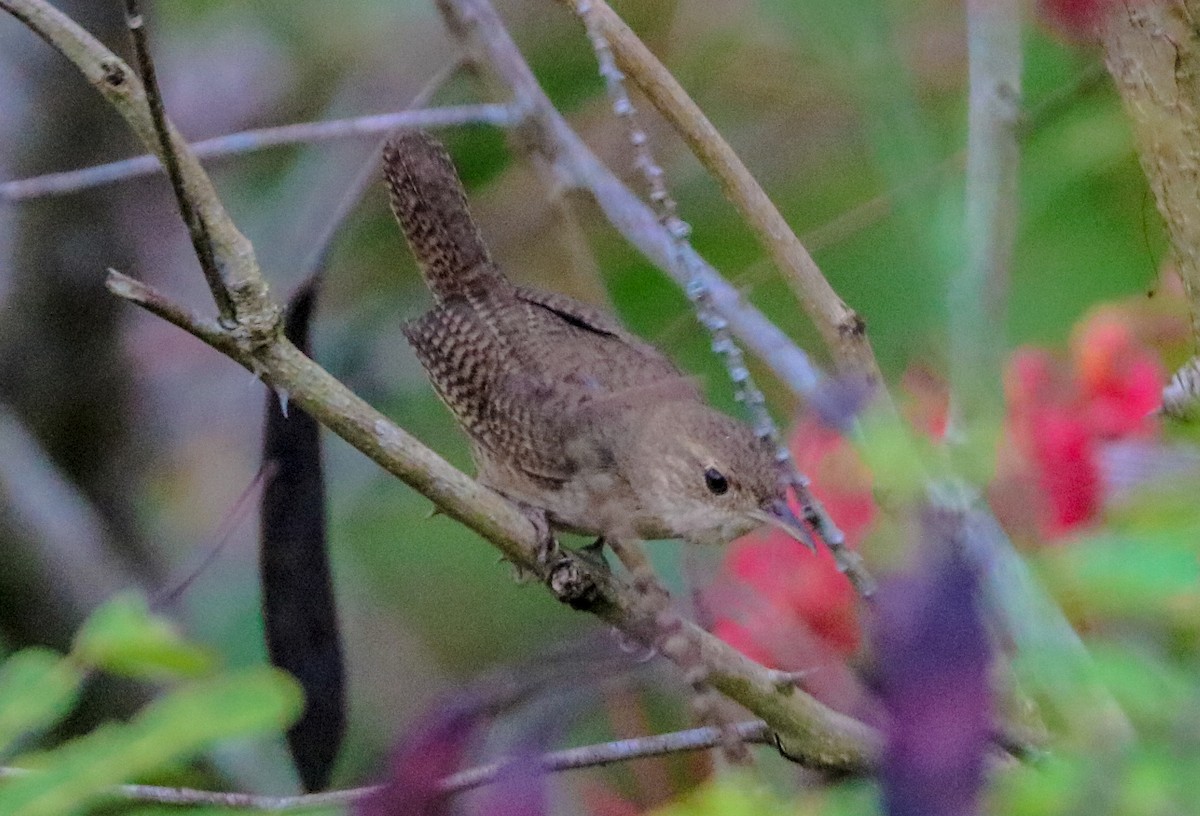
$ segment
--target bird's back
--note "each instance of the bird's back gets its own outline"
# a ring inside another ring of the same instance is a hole
[[[614,400],[700,400],[697,390],[661,352],[624,330],[615,320],[598,309],[562,295],[513,285],[494,264],[468,211],[462,186],[444,148],[421,132],[402,133],[385,150],[385,171],[395,212],[437,303],[431,310],[405,327],[405,334],[439,394],[471,438],[482,478],[493,483],[528,478],[533,490],[554,491],[571,478],[580,464],[572,443],[592,414]]]

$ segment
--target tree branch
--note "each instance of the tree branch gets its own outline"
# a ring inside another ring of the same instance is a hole
[[[1105,61],[1133,125],[1140,161],[1169,235],[1173,254],[1189,305],[1196,356],[1182,367],[1164,392],[1164,413],[1181,418],[1195,413],[1200,397],[1200,198],[1200,131],[1196,124],[1200,109],[1200,35],[1194,23],[1200,11],[1199,0],[1120,1],[1108,3],[1101,30]]]
[[[505,104],[488,103],[418,109],[314,122],[305,122],[243,131],[191,143],[191,150],[198,160],[227,157],[280,146],[317,143],[351,137],[376,135],[404,128],[437,128],[473,124],[485,124],[503,128],[513,126],[516,120],[511,109]],[[158,173],[164,169],[156,156],[146,154],[105,164],[0,183],[0,199],[14,202],[46,196],[66,194],[97,186]]]
[[[202,216],[193,205],[191,197],[186,189],[173,139],[174,134],[167,124],[153,59],[149,48],[145,22],[137,0],[125,0],[125,22],[131,37],[158,149],[183,221],[187,229],[196,255],[223,322],[232,325],[236,322],[236,307],[222,283],[214,256],[211,235]]]
[[[115,787],[109,792],[111,797],[131,802],[171,805],[200,805],[266,812],[283,812],[320,807],[352,804],[376,792],[380,786],[369,786],[304,795],[272,796],[147,785],[128,784]],[[712,726],[658,735],[634,738],[562,750],[545,754],[541,759],[541,770],[549,773],[605,766],[632,760],[713,748],[723,739],[721,730]],[[494,782],[505,767],[505,761],[495,761],[459,772],[441,780],[440,788],[448,794],[469,790]],[[760,721],[748,721],[731,725],[737,738],[745,743],[768,743],[770,738],[766,724]],[[34,773],[25,769],[0,767],[0,779]]]
[[[967,0],[969,93],[966,195],[966,263],[950,281],[951,376],[956,397],[968,423],[995,416],[1000,409],[1000,374],[1005,345],[1005,306],[1017,230],[1021,62],[1021,5],[1013,0]]]
[[[232,301],[238,306],[238,325],[214,331],[212,326],[149,289],[119,275],[110,275],[110,288],[180,326],[242,364],[377,463],[436,503],[446,514],[478,532],[502,552],[507,559],[539,576],[563,601],[590,612],[646,646],[654,643],[655,621],[632,587],[567,551],[547,565],[539,561],[540,542],[531,522],[512,503],[466,476],[382,415],[287,341],[279,330],[279,308],[271,299],[250,247],[229,219],[198,162],[182,140],[176,141],[184,184],[212,232],[214,254]],[[665,657],[688,666],[696,653],[709,670],[712,685],[765,720],[776,733],[782,752],[811,767],[849,772],[870,768],[878,751],[879,737],[871,728],[830,709],[797,689],[779,690],[771,672],[690,622],[682,625],[675,649],[662,648]],[[87,33],[41,0],[0,0],[0,8],[9,11],[66,54],[118,109],[149,148],[157,141],[142,89],[119,60]]]

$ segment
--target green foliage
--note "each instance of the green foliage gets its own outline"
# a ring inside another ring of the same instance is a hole
[[[68,713],[77,701],[84,676],[83,670],[75,663],[50,650],[34,647],[16,653],[0,664],[0,756],[4,755],[21,737],[38,732],[56,722]]]
[[[692,792],[682,799],[654,812],[655,816],[791,816],[796,812],[793,804],[773,793],[752,777],[733,774],[726,774]]]
[[[1084,635],[1093,660],[1089,676],[1077,678],[1067,727],[1050,760],[998,776],[992,812],[1030,816],[1077,812],[1140,814],[1194,813],[1200,811],[1200,793],[1192,782],[1200,769],[1200,644],[1195,637],[1196,611],[1200,604],[1200,574],[1196,546],[1200,510],[1193,501],[1180,502],[1178,491],[1165,488],[1120,511],[1106,529],[1036,559],[1055,594]],[[1042,656],[1042,669],[1057,659],[1054,654]],[[1137,740],[1127,739],[1128,728]]]
[[[131,593],[118,596],[97,609],[89,618],[76,636],[73,653],[80,661],[105,671],[129,677],[150,678],[175,676],[194,677],[212,670],[215,659],[207,650],[184,641],[169,621],[152,615],[144,598]]]
[[[11,764],[28,770],[0,781],[0,812],[9,816],[62,816],[83,811],[117,785],[169,768],[227,740],[280,732],[296,719],[304,704],[297,683],[287,674],[265,666],[219,672],[208,653],[182,639],[168,621],[151,615],[143,598],[125,594],[100,607],[80,630],[70,657],[34,647],[17,653],[0,665],[0,752],[20,736],[48,727],[68,713],[75,702],[87,669],[107,670],[127,676],[172,680],[166,692],[126,723],[109,723],[56,747],[16,758]]]

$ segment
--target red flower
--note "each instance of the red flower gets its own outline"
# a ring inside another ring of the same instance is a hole
[[[1008,403],[1008,436],[1014,450],[1003,460],[1001,482],[1032,482],[1037,488],[1032,495],[1042,534],[1051,540],[1096,519],[1102,510],[1103,484],[1098,452],[1107,442],[1153,435],[1156,426],[1151,415],[1159,403],[1165,375],[1155,356],[1136,340],[1126,320],[1115,310],[1102,310],[1083,323],[1075,335],[1070,366],[1041,349],[1019,348],[1010,361],[1005,380]],[[1030,512],[1028,506],[1017,512]]]
[[[1156,427],[1151,415],[1160,405],[1165,375],[1155,355],[1137,342],[1131,330],[1120,314],[1111,310],[1102,310],[1084,324],[1076,336],[1072,350],[1074,364],[1088,413],[1088,425],[1097,437],[1104,439],[1143,437],[1153,434]]]
[[[754,533],[733,543],[727,552],[723,569],[726,580],[713,594],[716,617],[714,633],[754,659],[766,665],[795,671],[830,657],[839,658],[856,652],[860,638],[854,591],[824,546],[815,554],[779,530]],[[793,453],[801,469],[813,480],[813,491],[842,529],[850,546],[858,546],[874,518],[875,509],[866,472],[852,447],[836,432],[811,419],[801,422],[792,436]]]
[[[1096,36],[1104,13],[1111,0],[1038,0],[1037,7],[1039,17],[1053,30],[1068,40],[1080,42],[1093,40]]]

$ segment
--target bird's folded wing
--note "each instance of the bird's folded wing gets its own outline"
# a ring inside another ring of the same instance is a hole
[[[521,322],[526,328],[513,343],[521,349],[521,356],[548,381],[571,388],[578,388],[596,397],[614,394],[682,379],[682,373],[662,352],[624,329],[615,319],[596,308],[559,294],[517,287],[517,299],[524,307]]]
[[[507,461],[541,480],[567,480],[573,470],[564,455],[563,424],[559,421],[566,407],[563,396],[538,376],[523,369],[508,347],[468,303],[448,300],[405,326],[403,331],[443,402],[447,405],[476,445],[483,447],[494,460]]]

